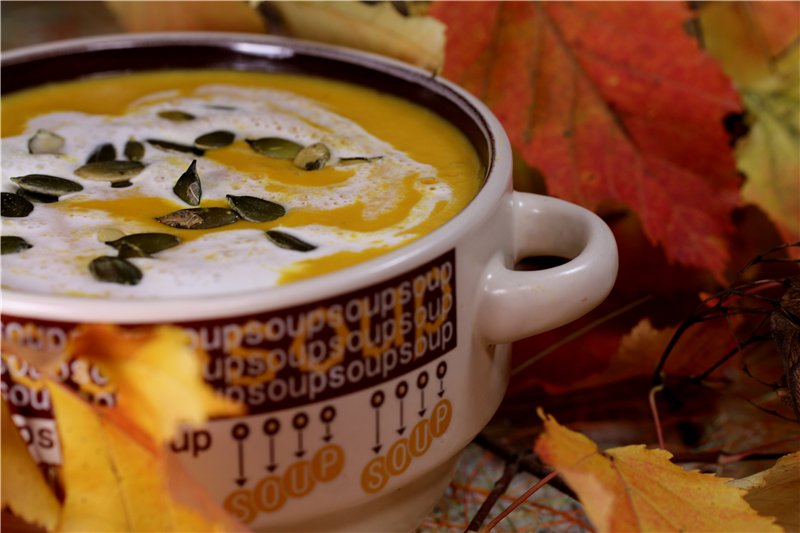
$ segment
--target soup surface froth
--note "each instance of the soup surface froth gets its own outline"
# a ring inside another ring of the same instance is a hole
[[[331,272],[376,257],[431,232],[457,214],[477,194],[483,171],[473,148],[462,132],[434,113],[407,101],[362,87],[307,76],[225,71],[162,71],[89,79],[35,88],[2,97],[3,287],[27,292],[121,299],[198,297],[261,289]],[[170,247],[130,237],[149,233],[166,234]],[[18,204],[18,196],[31,202],[32,209],[25,216],[7,206]],[[40,190],[35,174],[68,179],[73,185],[47,181]],[[129,264],[140,277],[126,275]],[[11,250],[20,239],[27,243]]]

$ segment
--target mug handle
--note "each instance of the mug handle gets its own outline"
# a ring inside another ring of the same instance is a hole
[[[580,317],[602,302],[611,290],[617,275],[618,261],[616,241],[608,226],[595,214],[579,206],[555,198],[527,193],[513,192],[511,196],[512,224],[512,258],[514,263],[525,257],[547,255],[571,259],[563,265],[538,271],[516,271],[506,266],[507,252],[501,251],[490,260],[483,279],[479,322],[484,341],[491,344],[506,344],[557,327]]]

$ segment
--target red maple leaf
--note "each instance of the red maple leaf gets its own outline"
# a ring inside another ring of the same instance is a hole
[[[529,164],[544,173],[549,193],[594,209],[605,202],[626,204],[637,214],[650,241],[663,247],[668,260],[710,270],[720,279],[729,255],[726,237],[731,230],[730,215],[738,200],[739,178],[723,122],[725,115],[742,110],[738,94],[715,62],[683,28],[693,15],[683,3],[485,2],[437,2],[430,13],[448,25],[444,75],[474,93],[491,107],[506,129],[513,145]]]

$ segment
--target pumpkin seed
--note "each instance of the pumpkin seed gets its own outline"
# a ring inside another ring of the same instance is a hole
[[[134,184],[131,181],[127,180],[123,181],[121,181],[111,182],[110,186],[112,187],[110,188],[125,188],[130,187]]]
[[[265,232],[267,237],[276,245],[282,248],[300,252],[310,252],[318,247],[284,232],[273,230],[269,230]]]
[[[124,259],[131,258],[147,258],[151,256],[139,247],[133,244],[129,243],[122,243],[119,247],[117,257]]]
[[[112,161],[116,159],[116,150],[114,146],[110,143],[106,143],[99,146],[91,153],[86,162],[89,163],[104,161]]]
[[[108,256],[101,256],[92,260],[89,265],[89,269],[91,273],[97,281],[116,283],[124,285],[136,285],[142,280],[142,272],[135,265],[123,258]]]
[[[59,197],[65,194],[76,192],[83,190],[83,186],[78,183],[71,180],[54,176],[42,174],[31,174],[27,175],[9,178],[14,182],[22,189],[34,193]]]
[[[100,161],[86,164],[75,170],[75,174],[83,178],[95,181],[122,182],[127,181],[139,174],[146,166],[139,161],[115,160],[113,161]]]
[[[24,239],[17,236],[4,235],[0,237],[0,255],[3,255],[17,253],[34,247]]]
[[[235,223],[239,218],[235,211],[226,208],[216,207],[209,207],[207,208],[192,208],[179,210],[160,217],[155,218],[157,221],[168,226],[181,229],[206,229],[219,227]]]
[[[107,226],[98,229],[97,233],[97,237],[100,242],[106,243],[120,239],[125,236],[124,232],[115,227]]]
[[[24,198],[14,193],[3,192],[0,196],[0,216],[7,217],[25,217],[32,212],[34,207],[33,204]]]
[[[32,203],[53,203],[58,201],[60,197],[53,195],[47,194],[43,194],[25,190],[20,188],[15,193]]]
[[[128,160],[135,161],[140,161],[144,156],[145,152],[145,148],[143,144],[134,140],[130,140],[126,142],[124,149],[124,154]]]
[[[315,143],[302,149],[296,156],[293,161],[294,165],[302,169],[309,171],[322,169],[330,158],[331,154],[327,146],[322,143]]]
[[[274,137],[265,137],[267,138],[251,139],[245,140],[253,151],[266,156],[279,159],[294,159],[303,148],[302,145],[286,139]]]
[[[372,157],[364,156],[359,157],[348,157],[339,159],[339,164],[347,165],[367,162],[371,162],[377,160],[382,159],[383,156],[370,156]]]
[[[208,150],[225,147],[229,145],[235,140],[235,133],[225,130],[218,130],[201,135],[194,140],[194,146],[199,149]]]
[[[241,196],[227,195],[226,197],[230,206],[242,219],[254,222],[265,222],[275,220],[285,215],[286,211],[283,206],[274,202],[256,197],[250,196]]]
[[[233,111],[237,109],[237,108],[233,106],[223,105],[212,104],[204,106],[211,109],[213,109],[225,111]]]
[[[65,144],[65,139],[59,135],[50,131],[42,129],[40,129],[28,140],[28,149],[30,154],[57,154]]]
[[[157,139],[147,139],[146,141],[153,146],[162,150],[186,153],[191,153],[198,156],[204,155],[205,151],[196,147]]]
[[[149,232],[151,233],[143,233],[131,234],[123,236],[114,240],[103,241],[108,245],[120,251],[124,247],[134,247],[142,251],[146,256],[152,254],[177,246],[181,241],[180,237],[165,233]]]
[[[196,206],[200,204],[202,193],[202,189],[199,176],[196,171],[196,160],[193,160],[188,168],[179,178],[173,188],[173,192],[180,198],[189,205]]]
[[[165,119],[178,122],[189,121],[194,120],[196,117],[190,113],[179,110],[165,110],[158,113],[158,116]]]

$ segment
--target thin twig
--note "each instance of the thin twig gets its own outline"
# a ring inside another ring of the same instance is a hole
[[[495,484],[488,496],[487,496],[469,524],[465,531],[479,531],[483,523],[500,497],[505,493],[514,477],[519,470],[517,461],[510,463],[506,463],[504,471],[502,475]]]
[[[528,452],[521,454],[486,436],[485,434],[481,433],[473,440],[477,445],[492,453],[505,462],[519,462],[519,470],[541,479],[548,476],[553,470],[540,462],[533,454]],[[577,501],[577,496],[565,482],[560,478],[556,478],[551,481],[551,486],[565,495],[570,497]]]
[[[522,504],[543,486],[551,482],[553,478],[558,474],[555,470],[542,479],[522,495],[513,502],[499,514],[487,525],[486,530],[488,532],[495,527],[513,511]]]
[[[578,338],[606,322],[652,299],[653,295],[647,295],[607,314],[579,329],[573,332],[532,356],[513,368],[511,374],[512,376],[517,374],[561,347]]]

